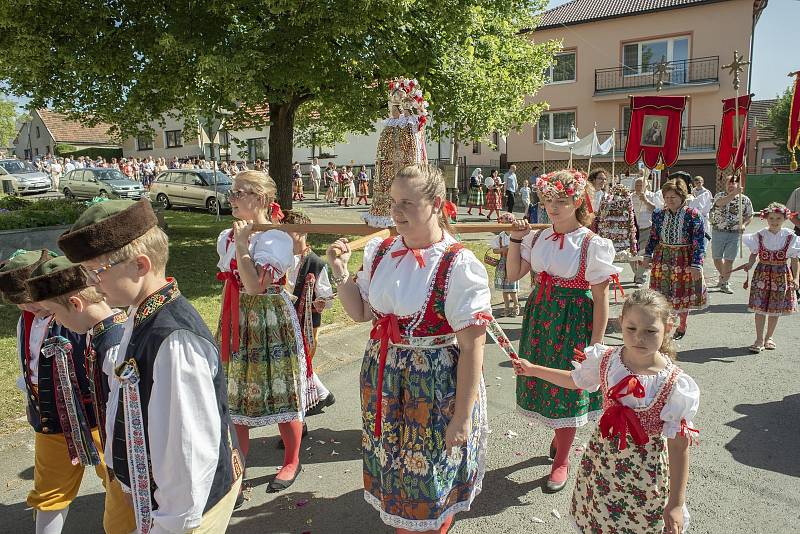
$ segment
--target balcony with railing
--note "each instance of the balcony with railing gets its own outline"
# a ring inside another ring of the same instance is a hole
[[[701,153],[716,152],[716,145],[717,137],[715,124],[706,126],[682,127],[681,153]],[[619,130],[615,132],[615,153],[618,157],[624,154],[628,134],[627,130]],[[604,131],[596,133],[600,142],[604,141],[611,135],[611,131]]]
[[[653,62],[649,64],[629,65],[620,67],[595,69],[595,95],[626,91],[641,91],[657,89],[658,79]],[[664,88],[714,84],[719,84],[719,56],[712,56],[700,58],[667,62],[668,70],[662,79]]]

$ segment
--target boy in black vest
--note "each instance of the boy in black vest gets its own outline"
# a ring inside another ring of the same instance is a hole
[[[312,359],[317,347],[317,336],[323,310],[332,306],[334,295],[328,275],[326,264],[311,249],[307,242],[307,235],[288,231],[294,243],[295,266],[287,274],[287,281],[296,299],[294,303],[303,332],[307,348]],[[333,405],[336,397],[325,387],[315,371],[312,377],[319,393],[319,402],[307,411],[306,415],[320,414],[324,407]],[[306,214],[295,211],[285,211],[284,224],[310,224],[311,220]]]
[[[83,358],[99,435],[101,457],[112,458],[110,447],[106,437],[106,408],[109,395],[109,379],[114,373],[119,345],[123,332],[122,324],[128,319],[125,312],[112,310],[98,293],[89,286],[85,269],[62,256],[47,261],[36,268],[25,282],[31,300],[52,314],[56,322],[74,332],[86,335],[86,350],[84,355],[75,354],[74,358]],[[118,481],[114,480],[107,469],[103,469],[103,484],[106,490],[104,521],[105,532],[130,533],[136,529],[134,513]]]
[[[52,259],[53,255],[47,250],[19,251],[0,265],[0,290],[4,298],[22,311],[17,331],[18,347],[22,373],[18,386],[26,392],[28,421],[35,431],[34,456],[34,486],[27,498],[27,504],[36,511],[36,534],[57,534],[61,532],[71,503],[77,495],[86,465],[93,465],[100,479],[107,483],[107,470],[102,457],[102,448],[85,365],[85,336],[69,330],[55,322],[51,313],[32,299],[25,282],[34,270]],[[115,510],[106,508],[104,516],[104,524],[108,532],[123,533],[123,524],[110,514]]]
[[[119,350],[120,365],[116,368],[114,380],[118,382],[119,403],[108,406],[107,416],[111,421],[107,438],[111,445],[114,475],[131,494],[138,530],[155,533],[200,531],[205,532],[224,532],[229,521],[241,483],[242,464],[237,453],[228,410],[225,380],[214,339],[198,313],[180,293],[176,281],[165,277],[168,249],[167,237],[159,227],[149,200],[137,201],[113,200],[95,204],[84,212],[71,229],[59,238],[59,246],[71,261],[79,262],[87,268],[90,282],[112,307],[130,306]]]

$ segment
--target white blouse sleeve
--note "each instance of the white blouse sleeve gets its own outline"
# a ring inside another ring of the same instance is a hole
[[[695,381],[685,373],[681,373],[677,378],[672,392],[660,414],[661,418],[664,422],[662,433],[664,437],[671,439],[682,433],[691,438],[698,432],[690,430],[694,426],[692,422],[699,408],[700,394],[699,388]]]
[[[531,263],[531,253],[533,244],[533,240],[536,233],[543,230],[539,230],[537,231],[532,231],[525,235],[520,246],[520,251],[521,259],[525,261],[529,264]]]
[[[220,271],[229,271],[229,265],[226,265],[225,258],[227,250],[229,246],[233,246],[233,243],[228,244],[228,236],[232,229],[224,229],[220,234],[217,241],[217,251],[219,256],[219,260],[217,266]]]
[[[800,258],[800,236],[794,236],[792,243],[791,243],[787,252],[787,256],[791,258]]]
[[[375,238],[370,240],[365,247],[362,263],[362,267],[356,275],[356,283],[360,291],[363,300],[368,301],[369,288],[373,261],[381,244],[384,240],[380,238]]]
[[[743,245],[750,249],[752,254],[757,254],[759,250],[758,241],[758,233],[752,233],[748,234],[743,234],[742,239]]]
[[[268,267],[273,271],[273,282],[277,281],[294,266],[295,259],[293,251],[293,242],[288,233],[278,230],[270,230],[255,235],[251,240],[250,249],[253,260],[255,264],[263,268]]]
[[[621,268],[613,264],[614,259],[616,254],[613,243],[608,239],[595,236],[590,243],[587,255],[587,263],[585,277],[590,286],[602,283],[608,280],[610,276],[622,272]]]
[[[499,235],[494,235],[489,241],[489,245],[492,249],[496,249],[501,248],[501,239]]]
[[[474,255],[471,251],[463,250],[454,261],[451,267],[449,284],[445,300],[445,316],[452,329],[457,332],[471,326],[488,324],[486,320],[477,316],[481,313],[491,314],[491,295],[488,283],[488,277],[485,267]]]
[[[597,391],[601,385],[600,366],[601,362],[604,355],[609,348],[604,345],[599,343],[585,348],[583,352],[586,358],[583,362],[571,361],[574,369],[571,373],[572,378],[578,388],[591,392]]]

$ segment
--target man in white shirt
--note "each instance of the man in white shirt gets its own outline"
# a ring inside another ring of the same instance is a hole
[[[702,216],[707,240],[710,240],[711,226],[708,216],[714,203],[712,192],[704,187],[704,177],[697,175],[692,180],[693,187],[692,192],[694,199],[688,202],[688,206],[697,209]]]
[[[652,214],[655,209],[659,209],[663,207],[663,203],[659,203],[655,193],[648,190],[647,184],[643,177],[635,178],[632,198],[632,202],[638,229],[638,244],[639,256],[644,251],[649,241],[652,223]],[[645,286],[647,275],[647,269],[643,267],[642,262],[634,262],[632,266],[634,273],[634,283],[639,287]]]
[[[60,178],[63,172],[63,167],[60,160],[56,160],[51,163],[49,171],[50,173],[52,188],[53,191],[59,191],[59,184]]]
[[[76,168],[74,164],[70,158],[66,158],[65,161],[64,168],[64,172],[67,173],[75,169]]]
[[[514,213],[515,195],[517,190],[517,186],[516,165],[511,165],[509,171],[504,175],[506,202],[506,210],[510,213]]]
[[[319,196],[321,177],[321,169],[319,165],[318,158],[315,157],[310,168],[310,175],[312,182],[314,190],[315,200],[319,200]]]

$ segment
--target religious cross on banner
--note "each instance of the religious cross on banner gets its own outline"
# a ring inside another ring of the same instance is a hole
[[[734,172],[743,166],[745,159],[745,151],[747,131],[747,116],[753,95],[746,95],[738,98],[738,121],[736,118],[737,98],[730,98],[723,101],[723,112],[717,154],[717,165],[720,171],[732,166],[731,172]],[[734,131],[738,125],[739,132]]]
[[[628,165],[634,165],[641,159],[648,168],[653,169],[659,164],[659,159],[667,167],[674,165],[677,161],[680,151],[682,131],[682,116],[688,96],[631,96],[631,112],[629,128],[625,150],[625,160]]]
[[[793,95],[790,108],[788,128],[787,148],[791,155],[791,160],[790,169],[795,172],[798,168],[798,163],[794,152],[800,148],[800,71],[788,74],[795,77],[793,88]]]

